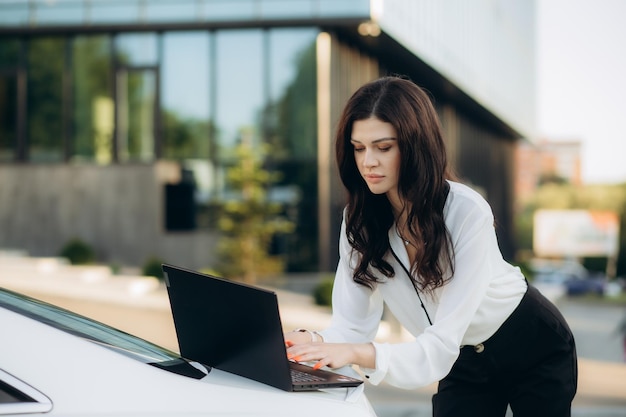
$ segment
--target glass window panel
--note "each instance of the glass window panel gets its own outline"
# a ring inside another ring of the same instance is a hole
[[[262,141],[262,116],[264,101],[264,31],[256,29],[254,30],[226,30],[215,33],[215,52],[211,56],[212,60],[211,64],[215,71],[214,84],[216,89],[214,93],[215,109],[211,110],[215,118],[215,126],[213,134],[216,142],[215,175],[216,183],[214,193],[216,201],[224,195],[225,175],[228,166],[234,162],[236,146],[245,140],[254,146]]]
[[[358,15],[369,16],[370,12],[370,0],[317,0],[317,6],[321,16],[329,17],[334,16],[353,16]]]
[[[73,23],[80,22],[83,16],[83,8],[81,3],[78,3],[72,0],[56,0],[52,1],[45,1],[37,3],[37,6],[31,9],[30,21],[39,24],[48,24]]]
[[[29,15],[29,6],[27,2],[0,2],[0,25],[5,26],[14,26],[23,25],[28,23]]]
[[[100,24],[114,23],[118,24],[123,23],[138,23],[142,14],[142,6],[146,3],[136,0],[131,0],[113,1],[108,0],[104,1],[90,1],[88,10],[85,12],[90,22]]]
[[[291,0],[267,0],[260,3],[261,8],[260,13],[261,17],[266,18],[284,18],[293,17],[295,18],[308,17],[312,15],[316,15],[319,8],[317,2],[295,2]]]
[[[19,59],[19,41],[16,39],[7,38],[0,40],[0,69],[7,68],[14,68],[18,65]]]
[[[282,0],[240,0],[236,1],[230,0],[215,0],[203,3],[205,18],[212,20],[274,18],[324,16],[332,17],[339,16],[351,16],[360,15],[365,18],[369,16],[370,6],[370,0],[310,0],[306,1]]]
[[[209,62],[209,34],[205,32],[179,32],[164,35],[164,52],[162,68],[162,85],[163,142],[164,140],[163,153],[165,158],[177,159],[186,158],[210,158],[209,133],[209,81],[210,77]]]
[[[263,109],[264,102],[263,91],[263,34],[261,30],[220,31],[216,34],[217,52],[216,62],[217,90],[216,126],[218,131],[218,140],[223,156],[227,156],[242,139],[249,140],[254,144],[259,143],[261,130],[260,123],[260,115]]]
[[[367,19],[370,9],[370,0],[148,0],[28,0],[8,2],[0,0],[0,23],[8,25],[80,23],[111,24],[128,24],[164,21],[233,20],[255,20],[261,18],[285,18],[290,17],[299,18],[314,17],[361,16]]]
[[[211,73],[209,65],[210,47],[210,33],[204,32],[179,32],[166,34],[163,40],[164,48],[161,83],[162,101],[163,158],[181,161],[184,184],[172,185],[172,190],[191,186],[194,191],[195,208],[194,212],[198,218],[192,222],[201,227],[207,226],[211,222],[209,217],[216,212],[208,207],[217,187],[218,171],[215,162],[215,144],[211,137],[210,102],[210,85]],[[183,217],[184,213],[176,213],[179,219]]]
[[[10,38],[5,38],[0,41],[0,161],[10,161],[15,159],[17,134],[17,69],[19,61],[19,40]]]
[[[14,75],[4,75],[0,74],[0,161],[11,161],[15,159],[16,145],[16,134],[17,128],[16,124],[17,94],[17,77]]]
[[[270,32],[270,87],[271,110],[268,124],[274,136],[272,142],[278,141],[279,148],[286,152],[288,158],[316,158],[317,145],[316,88],[315,39],[318,32],[314,29],[278,29]]]
[[[127,65],[141,66],[142,65],[148,66],[157,64],[158,55],[157,38],[155,34],[151,33],[145,34],[125,34],[119,35],[116,39],[116,54],[119,63]]]
[[[273,144],[273,166],[282,173],[282,181],[274,188],[274,195],[284,204],[286,212],[297,227],[293,235],[277,239],[276,243],[280,250],[286,252],[290,270],[312,270],[317,268],[317,157],[316,62],[315,42],[318,31],[314,29],[276,29],[269,32],[269,58],[270,100],[267,111],[268,141]]]
[[[211,21],[220,20],[227,20],[240,19],[238,20],[252,19],[255,15],[255,9],[257,9],[259,3],[253,5],[249,0],[245,1],[219,0],[204,3],[204,14],[207,20]]]
[[[112,160],[112,146],[114,115],[114,104],[112,96],[111,75],[110,36],[81,36],[76,38],[73,45],[74,106],[73,110],[74,118],[74,139],[72,160],[77,161],[95,161],[101,164],[109,164]]]
[[[28,45],[27,62],[28,75],[27,122],[28,152],[30,160],[42,162],[59,161],[63,160],[63,144],[62,111],[63,107],[62,96],[64,53],[65,40],[61,38],[41,38],[31,40]]]
[[[154,159],[154,122],[156,87],[156,75],[154,69],[142,70],[135,70],[121,69],[116,75],[117,103],[117,136],[118,156],[120,161],[136,161],[149,162]]]
[[[148,21],[153,22],[165,21],[167,22],[178,21],[193,21],[197,19],[201,16],[204,2],[192,1],[177,1],[148,2],[146,5],[147,9],[146,13]]]

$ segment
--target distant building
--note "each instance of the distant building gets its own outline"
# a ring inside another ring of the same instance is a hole
[[[550,141],[545,139],[534,143],[523,141],[518,142],[516,153],[516,194],[519,201],[523,201],[533,193],[540,184],[547,181],[561,181],[577,186],[582,184],[581,168],[581,141]]]
[[[219,237],[215,218],[216,206],[232,196],[224,174],[235,158],[234,146],[242,140],[276,145],[270,164],[284,176],[271,193],[298,227],[295,234],[275,244],[275,250],[286,256],[290,271],[334,270],[337,264],[339,226],[345,201],[332,153],[334,126],[344,103],[359,85],[385,74],[404,74],[430,92],[440,115],[452,165],[462,180],[480,190],[494,208],[503,254],[510,257],[514,252],[512,236],[515,142],[520,138],[535,138],[535,1],[343,0],[98,0],[42,1],[8,0],[0,2],[0,247],[20,248],[36,255],[55,255],[69,239],[79,238],[93,246],[100,261],[139,265],[154,255],[170,262],[194,268],[212,267]]]

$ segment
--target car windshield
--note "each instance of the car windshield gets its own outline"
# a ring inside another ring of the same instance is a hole
[[[63,331],[93,342],[137,360],[179,373],[187,362],[176,353],[147,341],[104,324],[56,306],[4,289],[0,289],[0,307],[5,308]],[[204,376],[206,372],[201,375],[192,371],[196,367],[189,366],[191,372],[184,372],[194,374],[188,376],[200,377]]]

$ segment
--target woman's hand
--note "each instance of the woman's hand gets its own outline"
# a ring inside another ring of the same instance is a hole
[[[354,364],[369,368],[375,368],[375,349],[371,343],[360,344],[342,343],[303,343],[291,342],[287,341],[287,354],[288,358],[297,362],[316,362],[313,367],[315,370],[325,366],[332,368],[339,368],[348,365]]]

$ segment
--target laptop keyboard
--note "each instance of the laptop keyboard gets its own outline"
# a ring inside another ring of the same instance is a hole
[[[291,373],[292,381],[297,382],[320,382],[325,381],[325,378],[309,374],[298,370],[292,369],[290,369]]]

